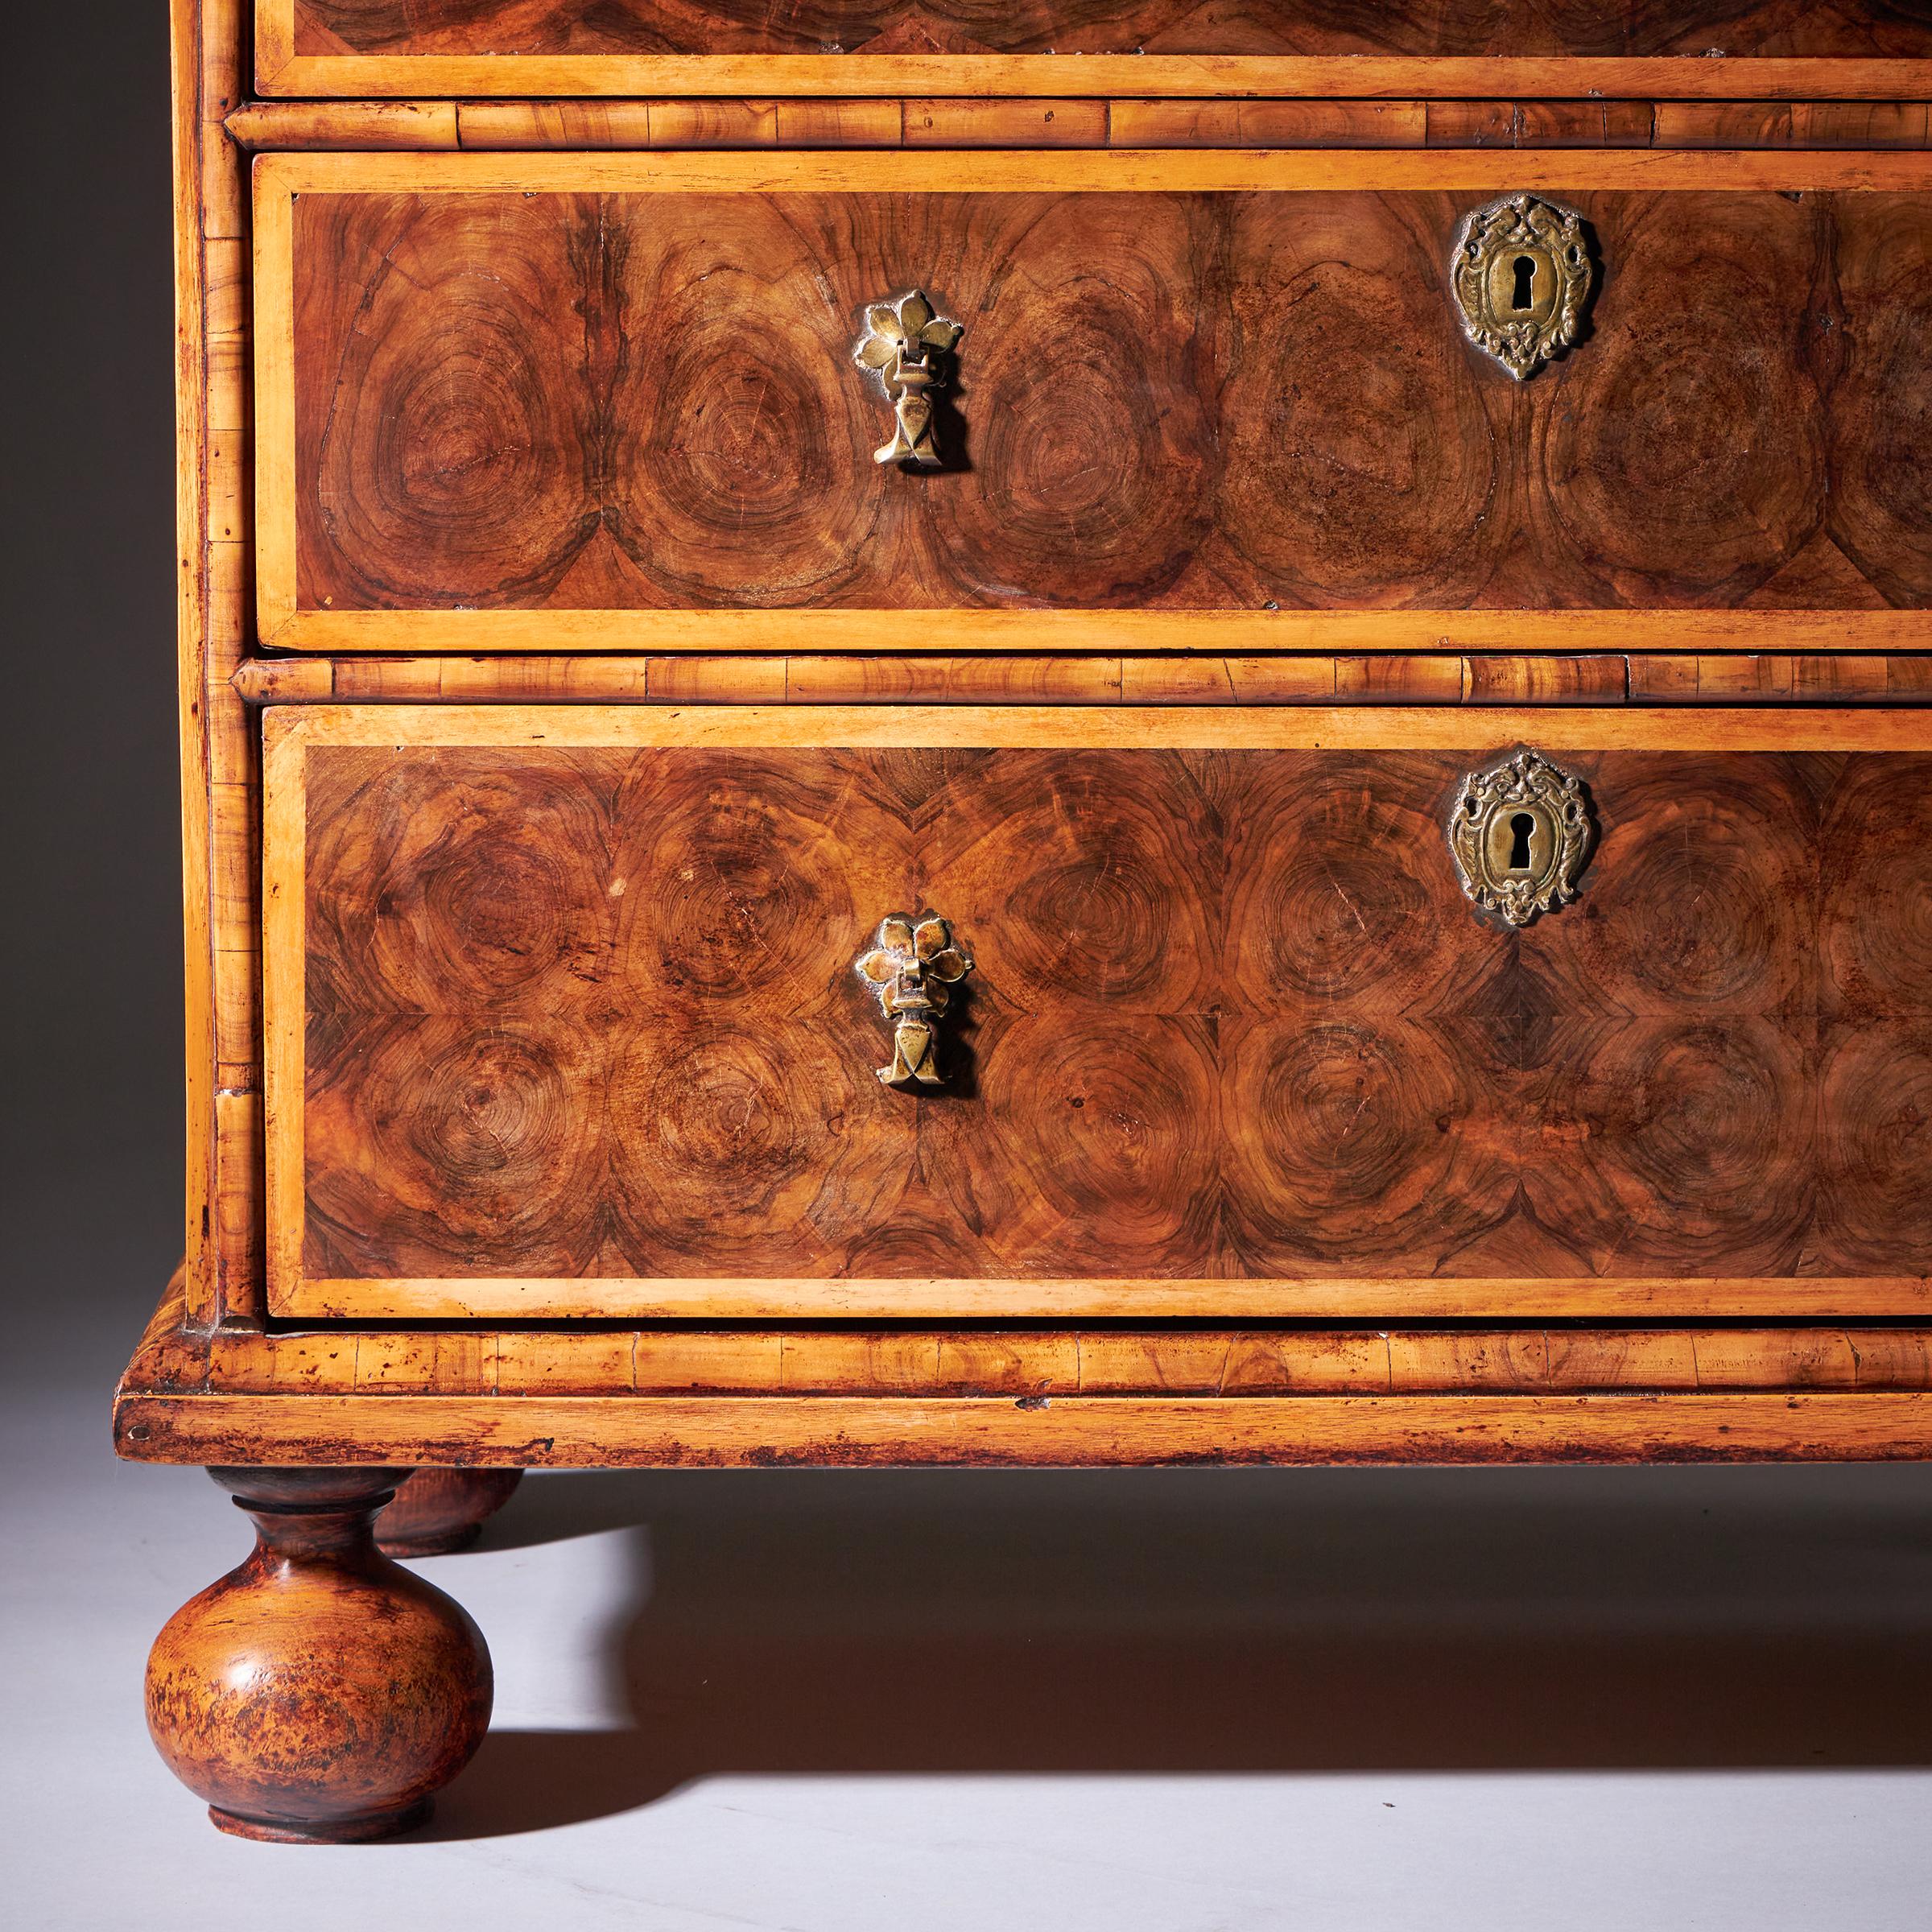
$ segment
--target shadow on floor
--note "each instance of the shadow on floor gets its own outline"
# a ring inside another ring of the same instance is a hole
[[[630,1530],[635,1587],[615,1628],[633,1728],[599,1732],[497,1731],[444,1801],[435,1835],[460,1838],[538,1829],[629,1810],[709,1773],[1131,1773],[1914,1765],[1932,1763],[1932,1469],[613,1473],[533,1476],[490,1530],[489,1546],[526,1546],[592,1533]],[[428,1572],[460,1594],[460,1570]]]

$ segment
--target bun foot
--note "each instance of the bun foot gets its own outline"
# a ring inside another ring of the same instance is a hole
[[[485,1520],[502,1506],[522,1479],[522,1469],[431,1468],[418,1468],[401,1484],[393,1501],[380,1512],[376,1527],[377,1545],[390,1556],[415,1558],[456,1553],[476,1542]]]
[[[480,1632],[458,1604],[377,1550],[372,1524],[407,1473],[395,1469],[213,1469],[209,1472],[255,1521],[258,1546],[246,1561],[178,1611],[156,1641],[147,1667],[149,1730],[169,1768],[208,1806],[214,1823],[236,1835],[288,1843],[356,1843],[407,1831],[427,1815],[431,1795],[463,1769],[485,1734],[492,1699],[491,1664]]]
[[[403,1834],[425,1822],[433,1812],[433,1799],[426,1797],[396,1811],[377,1812],[365,1818],[338,1819],[324,1827],[300,1827],[282,1822],[247,1817],[211,1804],[208,1808],[209,1818],[220,1831],[239,1837],[278,1843],[348,1843],[371,1842]]]

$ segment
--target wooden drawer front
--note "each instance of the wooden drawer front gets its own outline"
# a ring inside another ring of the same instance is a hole
[[[320,707],[270,713],[266,770],[271,1305],[285,1314],[356,1316],[1156,1315],[1402,1318],[1899,1313],[1925,1306],[1932,1146],[1932,725],[1900,716],[1189,712],[981,711]],[[1444,836],[1463,780],[1521,735],[1584,781],[1600,826],[1577,902],[1515,931],[1472,909]],[[909,1093],[880,1084],[892,1034],[855,964],[884,914],[930,909],[947,919],[977,964],[940,1031],[944,1088]]]
[[[1778,85],[1781,71],[1822,60],[1860,71],[1811,76],[1814,93],[1847,93],[1875,84],[1864,70],[1932,53],[1932,31],[1917,7],[1872,4],[1793,7],[1786,0],[1721,0],[1589,8],[1532,0],[1465,0],[1402,9],[1360,0],[1250,0],[1236,8],[1187,0],[1095,0],[1090,4],[932,4],[930,0],[843,0],[782,8],[735,0],[255,0],[258,82],[266,93],[717,93],[1186,92],[1259,88],[1360,94],[1432,85],[1470,93],[1513,91],[1495,72],[1591,60],[1599,90],[1629,85],[1620,68],[1641,67],[1651,87],[1678,95]],[[1464,70],[1432,79],[1438,64]]]
[[[1467,156],[1092,155],[957,157],[964,192],[928,192],[937,171],[921,156],[279,156],[261,167],[262,636],[303,648],[958,646],[987,642],[1426,645],[1467,640],[1441,613],[1472,612],[1492,644],[1739,642],[1740,611],[1827,612],[1816,642],[1932,642],[1932,156]],[[1444,283],[1458,221],[1515,180],[1554,167],[1593,229],[1604,265],[1587,341],[1524,382],[1465,341]],[[922,473],[873,460],[894,421],[877,382],[852,361],[867,305],[917,283],[966,330],[939,436],[951,467]],[[1778,184],[1897,179],[1917,192],[1710,190],[1728,163]],[[1191,175],[1265,189],[1157,188]],[[1459,185],[1397,188],[1449,167]]]

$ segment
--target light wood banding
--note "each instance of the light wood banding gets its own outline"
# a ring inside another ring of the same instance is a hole
[[[1932,657],[1907,654],[1818,657],[1768,654],[1707,658],[1680,654],[1337,658],[1314,656],[1012,656],[627,657],[600,654],[565,657],[250,659],[234,673],[233,687],[249,704],[455,701],[517,703],[1039,703],[1220,705],[1373,701],[1406,704],[1932,704]]]
[[[492,151],[867,147],[1489,147],[1883,149],[1925,147],[1932,139],[1932,110],[1925,101],[1472,101],[1033,98],[917,99],[866,105],[897,109],[896,116],[801,120],[795,103],[771,99],[638,99],[353,102],[299,101],[245,102],[226,118],[227,133],[248,151],[384,148]]]

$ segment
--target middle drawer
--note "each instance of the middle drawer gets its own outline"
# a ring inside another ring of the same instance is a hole
[[[257,171],[261,636],[278,647],[324,649],[1302,647],[1705,646],[1774,634],[1781,645],[1926,642],[1932,586],[1932,506],[1922,448],[1932,362],[1932,160],[1921,154],[1066,153],[1030,155],[304,155],[265,157]]]

